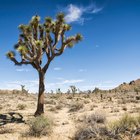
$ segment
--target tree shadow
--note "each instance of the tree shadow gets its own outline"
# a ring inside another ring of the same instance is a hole
[[[12,123],[25,123],[24,119],[23,121],[23,117],[20,113],[10,112],[5,114],[0,114],[0,126],[7,125],[5,124]]]

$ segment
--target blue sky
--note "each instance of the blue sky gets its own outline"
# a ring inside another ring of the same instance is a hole
[[[113,88],[123,82],[128,82],[132,80],[140,78],[140,59],[139,55],[140,49],[140,0],[25,0],[21,1],[17,0],[0,0],[0,71],[0,89],[20,89],[21,84],[25,85],[27,89],[34,92],[38,92],[38,73],[30,66],[24,66],[20,67],[14,66],[14,64],[6,58],[5,53],[9,50],[13,50],[13,45],[17,42],[19,33],[18,26],[20,24],[27,24],[33,15],[37,14],[41,16],[42,22],[45,16],[52,16],[54,19],[57,12],[64,12],[66,15],[65,19],[73,27],[69,34],[73,35],[77,33],[82,33],[84,40],[71,49],[66,49],[63,55],[55,59],[51,64],[47,73],[45,82],[46,86],[46,91],[54,90],[60,88],[64,91],[71,85],[75,85],[82,90],[93,89],[96,87],[103,89]]]

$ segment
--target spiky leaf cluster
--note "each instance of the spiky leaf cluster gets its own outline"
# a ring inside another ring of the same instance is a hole
[[[35,68],[38,70],[44,70],[45,73],[47,69],[49,64],[53,58],[62,54],[65,48],[74,46],[74,44],[82,40],[82,37],[79,33],[74,36],[65,37],[65,33],[71,29],[71,26],[65,22],[65,17],[63,13],[59,13],[56,17],[56,20],[54,20],[50,17],[46,17],[44,22],[42,25],[40,22],[41,18],[37,15],[32,17],[31,21],[26,25],[23,24],[19,25],[20,35],[19,34],[19,39],[17,43],[14,48],[19,53],[21,57],[21,61],[17,61],[15,57],[15,52],[11,51],[7,53],[7,57],[11,59],[16,65],[29,64],[30,64]],[[47,59],[46,65],[42,66],[41,64],[43,55],[46,55]],[[61,46],[58,45],[62,44],[61,45]]]

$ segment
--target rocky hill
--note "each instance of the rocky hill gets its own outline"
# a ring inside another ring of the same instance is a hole
[[[114,89],[112,90],[115,91],[129,91],[127,92],[132,91],[136,91],[134,92],[140,91],[140,79],[136,79],[138,80],[133,81],[135,80],[128,82],[130,83],[125,83],[125,82],[120,85]]]

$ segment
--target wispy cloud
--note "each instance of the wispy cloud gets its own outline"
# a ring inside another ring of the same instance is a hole
[[[26,69],[16,69],[17,72],[28,72],[32,70]]]
[[[72,84],[84,82],[84,80],[82,79],[79,79],[75,80],[65,80],[60,83],[61,84]]]
[[[79,69],[79,72],[86,72],[88,70],[84,69]]]
[[[95,14],[103,10],[103,8],[94,8],[91,13]]]
[[[73,79],[71,80],[64,80],[60,82],[50,83],[49,83],[45,85],[50,87],[51,86],[57,86],[57,85],[61,86],[67,84],[74,84],[84,82],[84,80],[82,79]]]
[[[63,69],[59,67],[55,67],[54,70],[57,71],[61,70]]]
[[[97,5],[92,3],[90,5],[85,7],[83,6],[79,6],[72,4],[68,5],[66,9],[65,10],[66,14],[65,19],[67,23],[77,22],[81,24],[83,24],[86,19],[84,15],[85,14],[96,14],[103,10],[103,8],[95,6]],[[88,17],[87,20],[89,19]]]
[[[83,22],[84,19],[82,18],[81,17],[83,13],[83,9],[72,4],[71,3],[68,7],[67,14],[65,17],[66,22],[70,23],[73,22],[77,21],[82,22]]]

